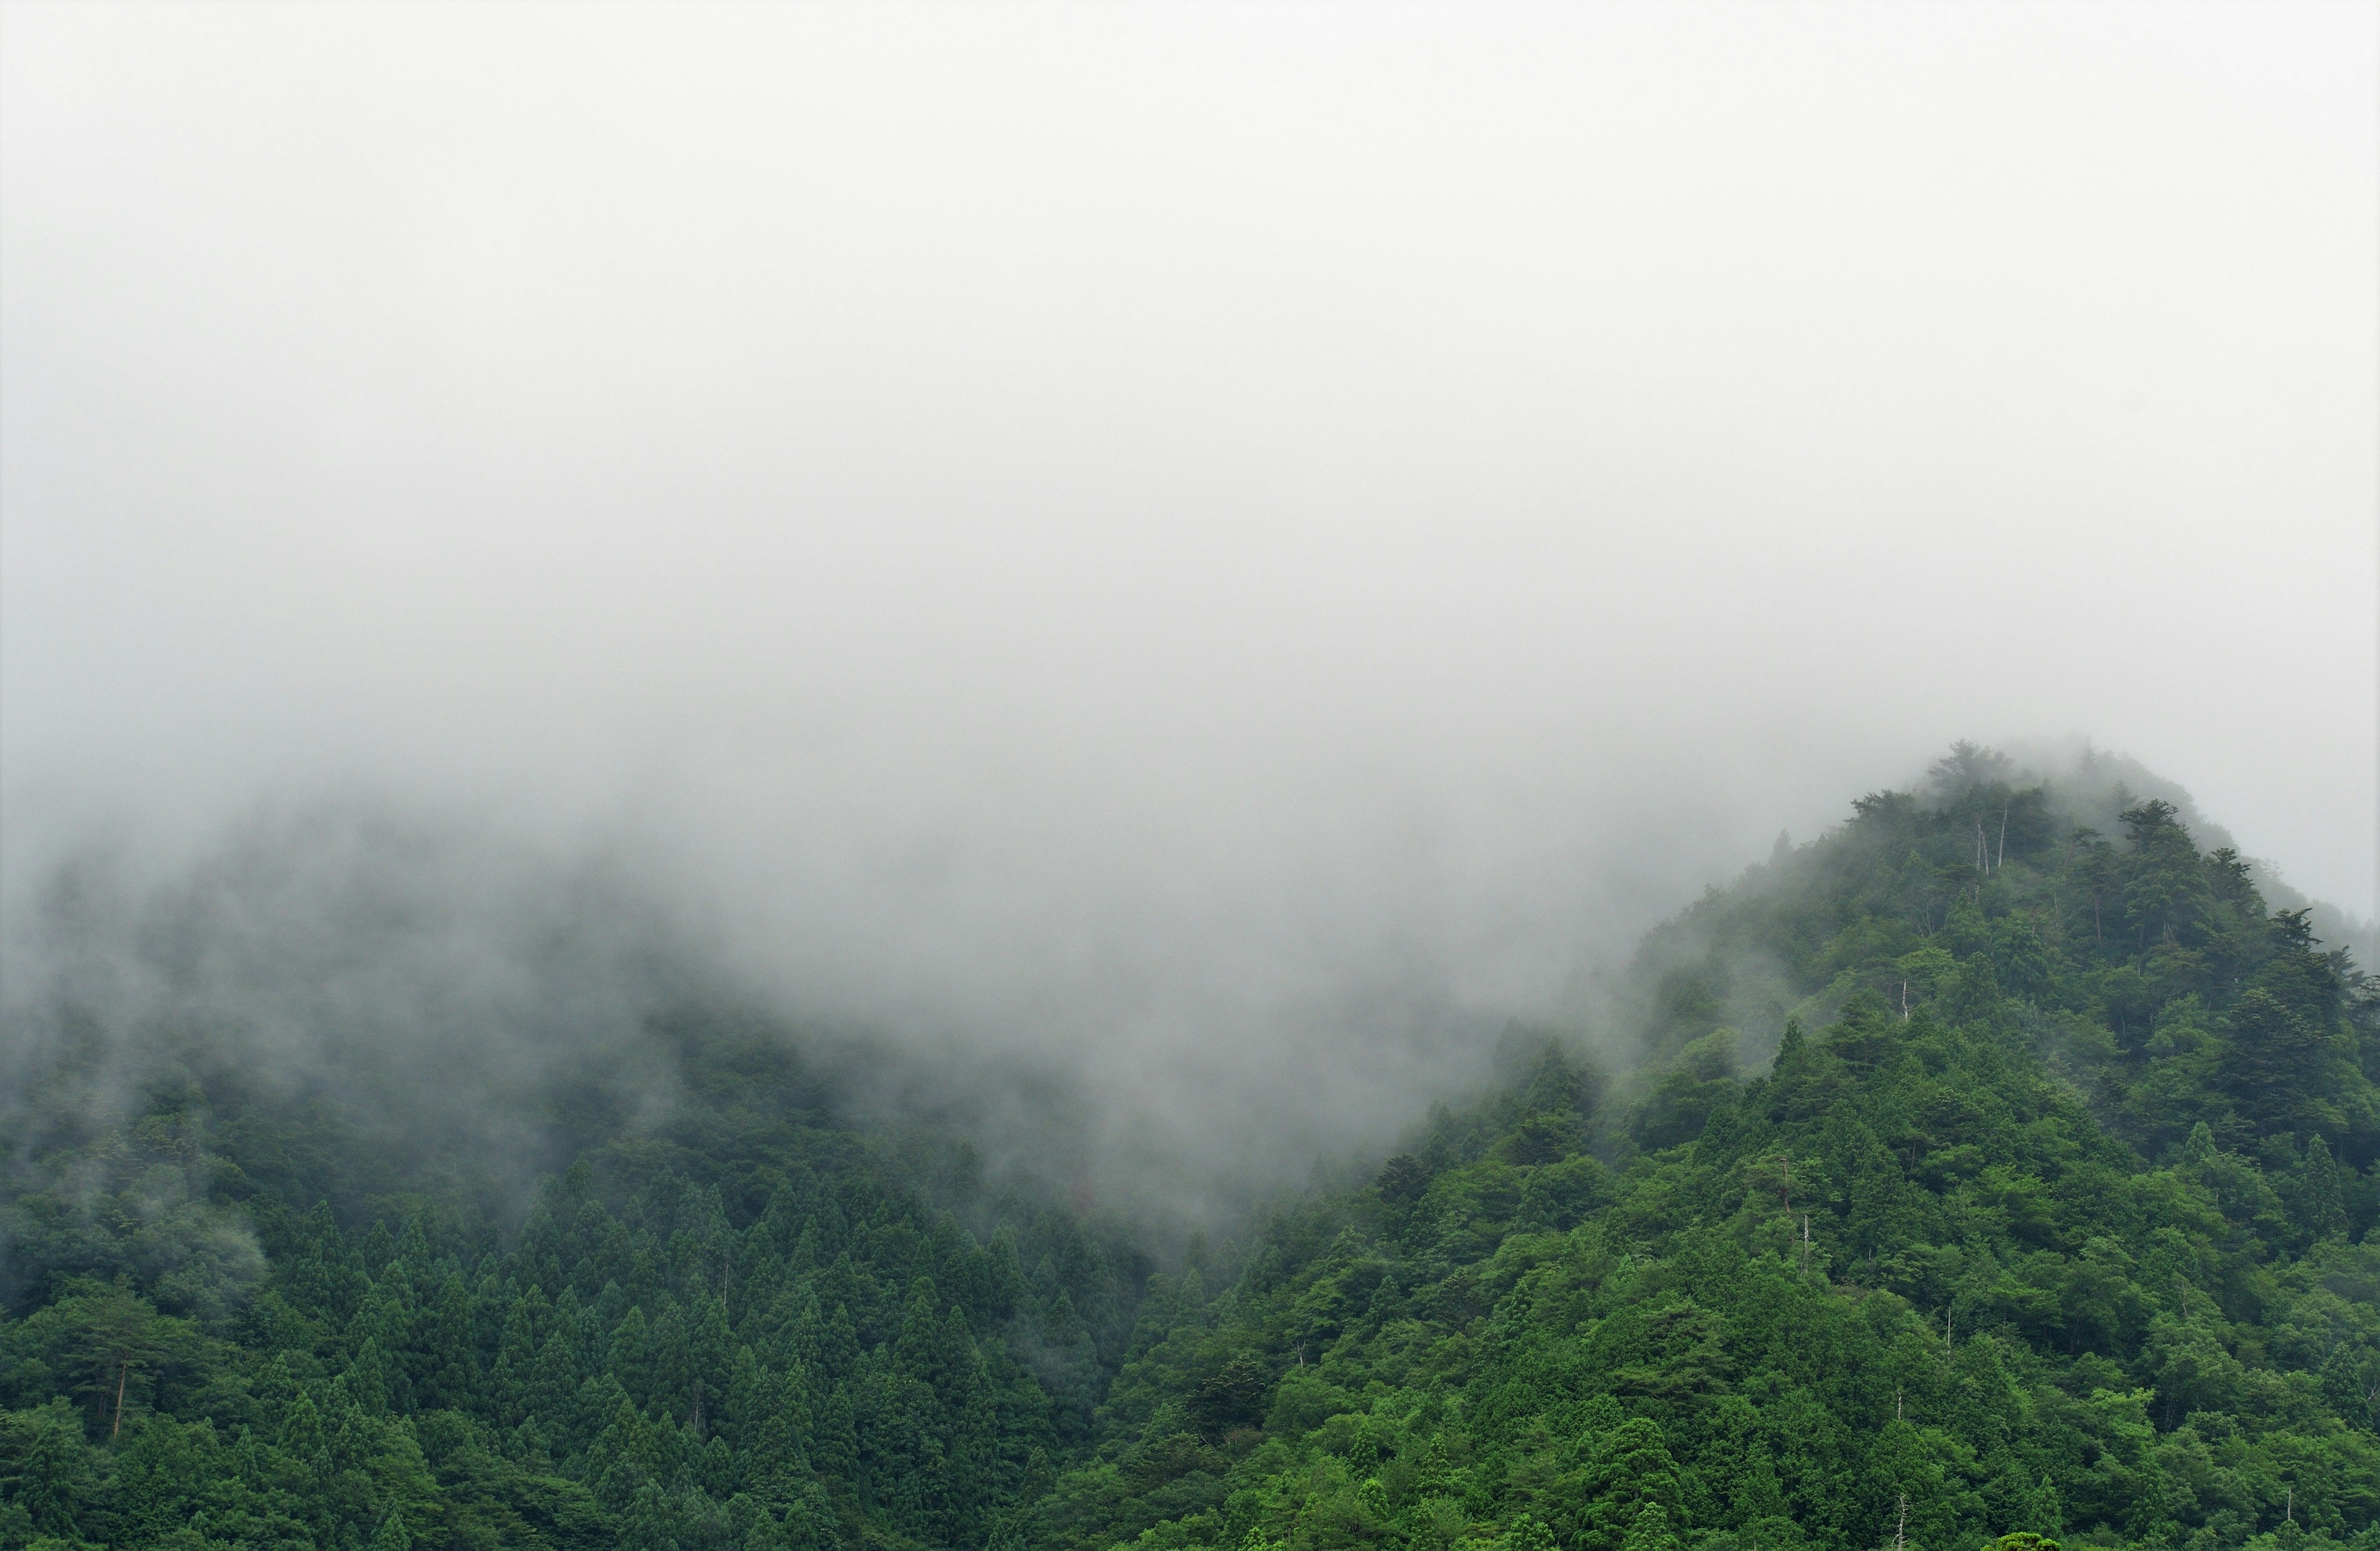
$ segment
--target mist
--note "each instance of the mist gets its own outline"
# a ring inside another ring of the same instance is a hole
[[[1612,1039],[1602,987],[1646,927],[1875,787],[1908,783],[1950,739],[2088,737],[2161,773],[2305,894],[2374,914],[2375,670],[2375,23],[2368,7],[1466,7],[143,8],[24,5],[0,18],[0,878],[12,1004],[69,980],[136,1021],[194,998],[335,1067],[360,1037],[480,1062],[609,1039],[690,984],[892,1044],[948,1090],[996,1069],[1058,1082],[1100,1171],[1236,1192],[1378,1140],[1485,1067],[1511,1019]],[[192,919],[235,946],[212,959],[157,945]],[[60,878],[91,878],[95,915],[60,915]]]

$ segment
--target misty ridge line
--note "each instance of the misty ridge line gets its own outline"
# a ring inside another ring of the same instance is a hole
[[[1163,1237],[1228,1227],[1279,1193],[1361,1175],[1435,1104],[1462,1103],[1515,1077],[1548,1041],[1628,1094],[1645,1058],[1649,1010],[1667,969],[1719,952],[1733,1066],[1763,1067],[1791,1014],[1814,1015],[1778,963],[1703,940],[1693,910],[1648,909],[1625,946],[1583,941],[1559,1007],[1486,1005],[1453,989],[1463,965],[1360,960],[1317,978],[1339,997],[1236,1005],[1238,1027],[1165,1026],[1115,1038],[1089,1016],[970,1033],[960,1008],[937,1023],[902,1021],[751,973],[748,949],[672,895],[618,845],[548,848],[506,837],[484,823],[346,801],[256,811],[179,870],[143,868],[119,846],[82,846],[11,897],[0,1073],[20,1118],[36,1090],[72,1071],[86,1112],[117,1111],[202,1048],[242,1068],[242,1080],[340,1107],[368,1134],[517,1216],[535,1184],[611,1128],[651,1129],[683,1105],[670,1030],[693,1016],[791,1048],[842,1118],[882,1134],[965,1139],[991,1185],[1123,1212]],[[2143,795],[2175,800],[2208,850],[2228,840],[2170,781],[2086,747],[2029,755],[2056,785],[2062,822],[2112,829],[2116,812]],[[2316,933],[2369,962],[2371,925],[2316,905]],[[1807,849],[1782,837],[1740,881],[1783,875]],[[2260,881],[2277,909],[2304,903],[2267,869]],[[1195,1001],[1180,983],[1147,995]]]
[[[171,1077],[187,1045],[233,1053],[255,1081],[292,1094],[318,1093],[428,1160],[447,1151],[481,1158],[520,1204],[533,1180],[597,1139],[552,1125],[557,1092],[603,1083],[638,1097],[629,1128],[655,1125],[681,1101],[663,1026],[686,1015],[731,1021],[794,1048],[845,1117],[881,1128],[965,1133],[991,1154],[994,1174],[1022,1170],[1063,1194],[1091,1179],[1130,1174],[1142,1185],[1179,1170],[1184,1135],[1142,1138],[1125,1103],[1086,1083],[1068,1048],[1021,1049],[1014,1037],[971,1044],[949,1027],[914,1029],[818,1012],[743,975],[674,909],[600,847],[577,856],[501,841],[480,826],[334,802],[252,814],[181,873],[140,880],[122,854],[95,847],[56,865],[16,902],[1,1057],[21,1100],[33,1091],[24,1074],[66,1063],[86,1074],[85,1107],[107,1111],[137,1101],[144,1084]]]
[[[148,8],[99,2],[0,18],[0,1545],[291,1545],[1303,1551],[1326,1542],[1597,1551],[2380,1542],[2380,864],[2374,704],[2380,18],[2366,7],[1991,8],[1269,4],[525,7]]]

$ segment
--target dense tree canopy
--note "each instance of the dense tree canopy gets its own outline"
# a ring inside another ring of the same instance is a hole
[[[1525,1038],[1500,1090],[1434,1115],[1366,1184],[1286,1202],[1223,1250],[1164,1245],[978,1186],[962,1144],[901,1145],[836,1119],[783,1042],[726,1021],[685,1019],[666,1032],[688,1097],[665,1123],[592,1135],[516,1232],[482,1206],[358,1165],[354,1120],[192,1057],[127,1105],[79,1101],[73,1044],[17,1113],[6,1226],[12,1309],[0,1339],[0,1545],[766,1547],[1569,1548],[2380,1547],[2379,995],[2227,849],[2202,850],[2175,802],[2028,781],[1991,751],[1961,745],[1922,792],[1872,794],[1828,837],[1779,854],[1648,938],[1631,982],[1641,1062],[1590,1061],[1584,1042]]]
[[[832,1122],[783,1044],[725,1020],[690,1019],[662,1032],[692,1100],[657,1131],[627,1128],[547,1184],[514,1242],[501,1244],[493,1219],[407,1193],[405,1178],[348,1179],[367,1193],[322,1193],[314,1163],[362,1143],[348,1120],[204,1068],[151,1088],[132,1117],[83,1129],[53,1123],[8,1205],[9,1264],[26,1312],[0,1337],[0,1545],[136,1546],[830,1546],[851,1543],[979,1546],[1094,1438],[1093,1407],[1121,1356],[1148,1264],[1129,1243],[1059,1214],[982,1198],[964,1147],[902,1151]]]

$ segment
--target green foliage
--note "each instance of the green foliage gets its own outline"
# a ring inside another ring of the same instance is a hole
[[[1131,1327],[1147,1266],[1123,1239],[1020,1201],[935,1200],[929,1181],[968,1175],[831,1123],[785,1047],[725,1024],[677,1030],[680,1086],[722,1093],[655,1130],[625,1129],[545,1186],[511,1243],[468,1203],[409,1193],[410,1179],[348,1171],[349,1194],[293,1201],[251,1191],[185,1205],[184,1219],[262,1250],[212,1261],[222,1286],[193,1286],[188,1255],[161,1252],[148,1267],[109,1235],[157,1241],[152,1220],[91,1221],[74,1195],[154,1135],[200,1139],[182,1167],[219,1182],[249,1179],[250,1145],[323,1157],[339,1150],[350,1120],[203,1079],[151,1095],[147,1110],[81,1134],[42,1119],[11,1137],[24,1187],[6,1201],[12,1262],[44,1274],[0,1320],[0,1546],[333,1548],[666,1546],[809,1551],[838,1545],[975,1545],[1049,1484],[1050,1455],[1078,1456]]]
[[[1931,793],[1870,796],[1842,831],[1776,859],[1652,936],[1635,971],[1649,1060],[1616,1090],[1556,1048],[1475,1110],[1444,1111],[1365,1189],[1284,1204],[1253,1236],[1237,1283],[1201,1305],[1151,1299],[1108,1407],[1099,1452],[1035,1508],[1033,1544],[1055,1547],[1420,1546],[1722,1547],[2380,1546],[2380,1256],[2362,1188],[2377,1146],[2372,988],[2289,914],[2268,915],[2235,856],[2199,853],[2173,804],[2015,787],[2004,761],[1967,746],[1943,763]],[[1260,1428],[1220,1426],[1222,1396],[1245,1396],[1260,1374],[1275,1385]]]
[[[189,1035],[176,1075],[118,1113],[94,1110],[74,1041],[12,1116],[0,1357],[0,1547],[472,1547],[1252,1551],[1369,1547],[1544,1551],[2380,1548],[2380,995],[2296,912],[2269,913],[2238,857],[2200,851],[2178,806],[2108,788],[2022,786],[2004,759],[1961,744],[1923,793],[1873,793],[1837,833],[1776,857],[1650,936],[1630,983],[1645,1058],[1619,1083],[1551,1040],[1470,1108],[1443,1107],[1365,1185],[1281,1203],[1220,1253],[1193,1243],[1161,1274],[1123,1231],[980,1191],[955,1143],[900,1145],[844,1125],[778,1038],[723,1019],[685,1018],[662,1034],[682,1105],[656,1128],[602,1086],[554,1103],[570,1162],[516,1221],[485,1180],[425,1171],[330,1104],[262,1089]]]

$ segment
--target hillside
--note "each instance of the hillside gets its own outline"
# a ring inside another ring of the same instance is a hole
[[[2114,1547],[2380,1547],[2380,995],[2297,911],[2270,911],[2246,862],[2194,841],[2183,808],[2085,771],[2048,783],[1962,744],[1920,792],[1870,794],[1823,839],[1779,853],[1650,935],[1617,1002],[1642,1063],[1597,1065],[1579,1042],[1536,1040],[1500,1093],[1434,1115],[1365,1185],[1287,1203],[1232,1244],[1166,1246],[1034,1197],[986,1189],[956,1138],[897,1139],[847,1118],[780,1030],[700,1008],[657,1021],[643,1059],[540,1101],[569,1162],[516,1234],[485,1189],[429,1167],[325,1095],[256,1082],[208,1032],[183,1031],[125,1102],[105,1086],[106,1031],[62,1041],[10,1111],[0,1396],[0,1546],[1085,1547],[1867,1548],[1967,1551],[2002,1534]],[[680,1098],[659,1125],[635,1118],[651,1061],[665,1063]]]
[[[2269,913],[2236,855],[2200,852],[2171,803],[2078,781],[2060,790],[1962,745],[1923,793],[1873,793],[1824,841],[1780,853],[1648,941],[1633,985],[1655,1064],[1618,1088],[1553,1047],[1512,1092],[1433,1124],[1364,1190],[1297,1204],[1267,1224],[1232,1284],[1157,1277],[1107,1407],[1100,1461],[1064,1479],[1023,1545],[1181,1546],[1506,1544],[1632,1551],[1680,1546],[1973,1546],[2003,1532],[2063,1536],[2070,1546],[2380,1545],[2380,1246],[2371,1245],[2380,1005],[2351,963],[2311,940],[2303,912]],[[1779,1026],[1749,1072],[1730,1008]],[[2075,821],[2102,800],[2118,810],[2117,835]]]

